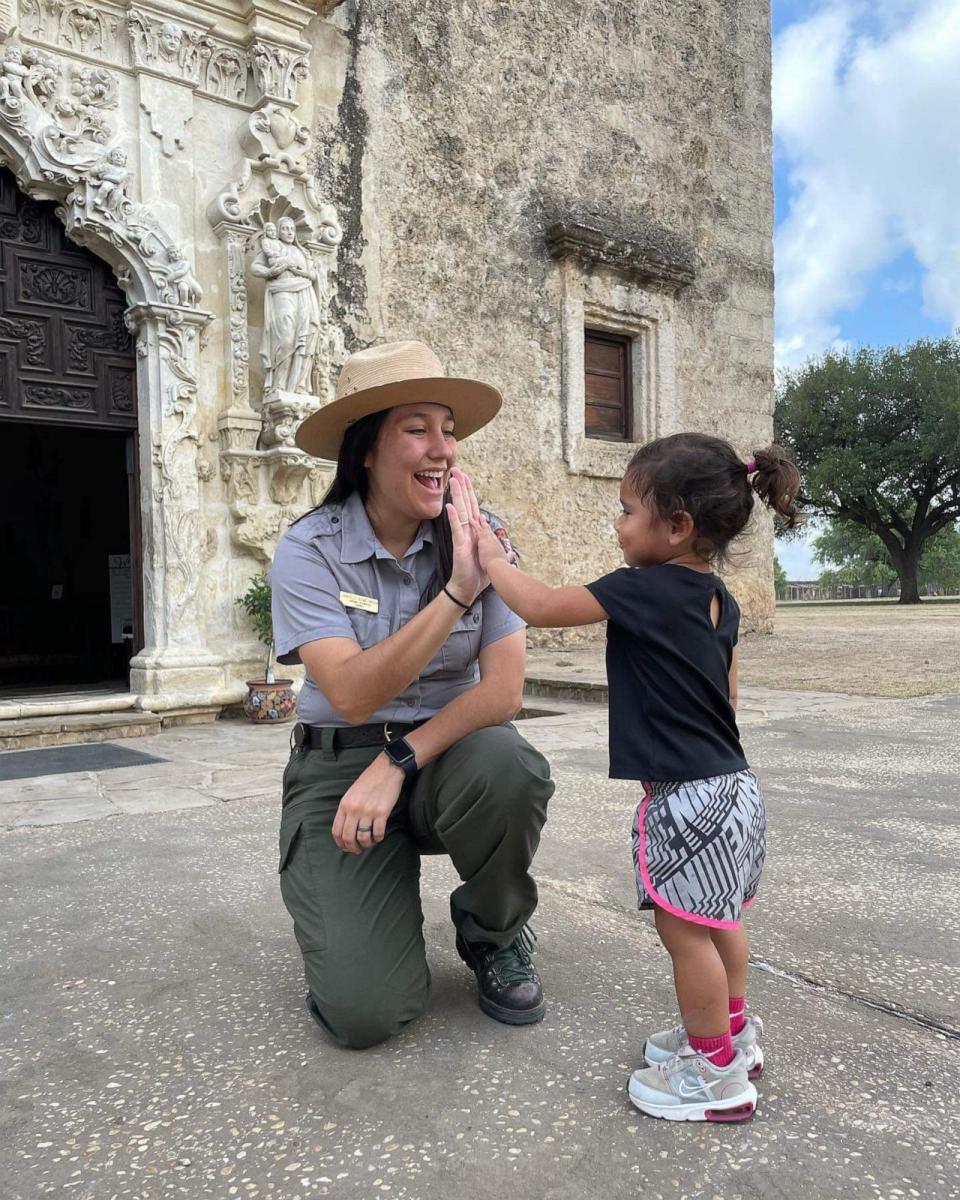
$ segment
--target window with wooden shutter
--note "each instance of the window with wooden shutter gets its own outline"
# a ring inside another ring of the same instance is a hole
[[[589,438],[613,441],[632,441],[632,383],[631,338],[597,330],[586,330],[584,346],[585,386],[585,435]]]

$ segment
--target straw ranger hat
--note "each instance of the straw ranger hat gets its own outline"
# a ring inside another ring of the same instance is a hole
[[[418,402],[446,405],[454,414],[456,437],[460,440],[472,434],[491,421],[501,407],[503,397],[495,387],[473,380],[447,377],[440,361],[428,346],[418,341],[404,341],[373,346],[355,353],[348,358],[340,373],[335,399],[305,420],[297,430],[295,441],[301,449],[314,456],[332,461],[337,459],[345,432],[350,425],[366,415],[399,406]]]

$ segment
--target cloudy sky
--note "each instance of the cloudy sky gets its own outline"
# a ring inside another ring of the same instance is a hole
[[[960,327],[960,0],[773,0],[774,32],[773,110],[775,135],[777,367],[790,369],[832,346],[903,343],[921,336],[946,335]],[[779,546],[778,553],[791,578],[815,578],[819,572],[802,546]]]

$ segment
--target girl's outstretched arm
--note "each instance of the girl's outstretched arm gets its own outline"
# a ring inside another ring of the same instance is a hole
[[[578,626],[608,620],[608,614],[585,586],[553,587],[528,575],[510,564],[499,540],[484,521],[478,519],[474,524],[480,562],[492,585],[507,605],[530,625],[536,627],[563,627]]]

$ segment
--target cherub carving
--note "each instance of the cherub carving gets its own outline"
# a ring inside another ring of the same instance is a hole
[[[96,188],[92,200],[92,207],[103,211],[119,219],[126,199],[125,189],[132,173],[126,169],[127,155],[121,147],[113,147],[91,172],[91,180]]]
[[[0,75],[0,103],[9,108],[20,109],[26,97],[25,84],[30,69],[23,64],[23,56],[20,47],[16,45],[9,45],[0,64],[2,71]]]
[[[155,268],[165,277],[167,298],[169,302],[182,305],[195,306],[199,304],[202,298],[202,289],[192,273],[189,262],[176,245],[170,245],[166,252],[166,261]]]

